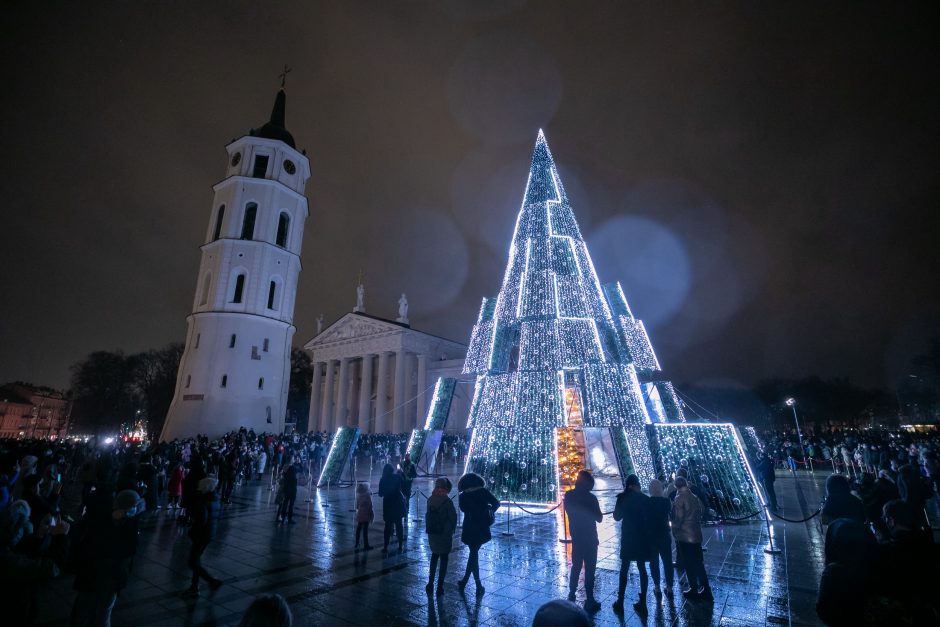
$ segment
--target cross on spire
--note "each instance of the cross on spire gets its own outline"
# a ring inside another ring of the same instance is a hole
[[[287,74],[293,70],[285,63],[283,72],[279,76],[281,80],[281,89],[285,89]]]

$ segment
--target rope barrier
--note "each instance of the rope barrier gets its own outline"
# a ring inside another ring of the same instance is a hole
[[[728,518],[724,518],[720,519],[720,522],[737,522],[749,519],[754,517],[760,514],[760,509],[748,515],[742,517]]]
[[[814,513],[808,517],[800,520],[789,519],[779,515],[772,511],[770,512],[772,516],[778,519],[786,522],[797,523],[801,523],[806,522],[812,519],[821,513],[823,508],[821,505],[820,508]]]
[[[550,509],[543,512],[536,512],[527,510],[523,506],[516,502],[512,501],[506,502],[510,505],[517,507],[524,512],[533,515],[543,515],[548,514],[559,508],[561,506],[561,502],[560,502]]]

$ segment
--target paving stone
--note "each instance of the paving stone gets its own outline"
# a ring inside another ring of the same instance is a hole
[[[237,624],[242,612],[256,595],[267,592],[282,593],[291,605],[298,625],[527,625],[543,601],[567,596],[567,575],[571,546],[558,541],[564,534],[560,512],[535,516],[512,510],[509,521],[512,536],[503,536],[506,514],[499,512],[493,540],[480,551],[480,570],[487,593],[478,598],[472,581],[462,595],[456,585],[466,563],[467,549],[455,541],[443,597],[428,598],[424,590],[429,556],[423,526],[424,498],[412,498],[405,553],[381,557],[382,521],[370,525],[370,542],[378,548],[369,552],[353,550],[353,490],[335,487],[308,495],[303,489],[297,504],[295,525],[275,525],[273,495],[266,481],[239,487],[231,505],[225,506],[218,536],[202,558],[206,568],[226,581],[222,589],[187,601],[178,595],[188,586],[190,573],[186,564],[190,541],[173,513],[164,511],[141,518],[140,547],[130,585],[118,599],[112,624],[157,627],[162,624],[219,627]],[[773,533],[780,555],[766,555],[767,529],[763,521],[704,527],[706,564],[716,603],[686,602],[680,594],[686,579],[676,579],[674,600],[657,603],[650,584],[647,619],[641,620],[632,610],[640,580],[634,567],[628,579],[626,616],[620,620],[610,608],[617,595],[620,527],[607,515],[599,528],[598,568],[595,595],[604,605],[594,618],[596,625],[779,625],[820,624],[815,614],[815,595],[822,564],[822,536],[818,524],[773,522]],[[803,518],[798,502],[819,503],[825,474],[780,477],[777,483],[778,497],[788,517]],[[70,577],[61,577],[41,590],[39,625],[66,626],[73,596]],[[602,512],[613,509],[615,493],[600,493]],[[419,477],[414,487],[429,494],[432,480]],[[444,467],[455,480],[461,468]],[[578,600],[584,602],[583,585],[579,584]],[[377,468],[369,483],[377,486]],[[359,478],[367,479],[367,466]]]

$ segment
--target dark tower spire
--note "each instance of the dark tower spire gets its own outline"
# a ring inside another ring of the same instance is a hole
[[[291,134],[286,128],[285,122],[286,114],[286,94],[282,87],[278,92],[272,110],[270,120],[259,129],[255,130],[251,134],[258,137],[283,141],[292,148],[296,148],[294,140]]]

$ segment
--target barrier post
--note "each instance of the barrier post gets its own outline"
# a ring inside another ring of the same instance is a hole
[[[563,501],[561,507],[563,514],[563,532],[564,534],[563,538],[559,538],[559,542],[566,544],[573,542],[568,538],[567,523],[566,511]]]
[[[507,504],[505,509],[506,511],[506,531],[501,533],[500,535],[506,537],[514,536],[515,534],[510,531],[510,520],[509,505]]]
[[[766,554],[775,555],[779,555],[782,551],[779,549],[774,547],[773,540],[773,536],[771,527],[770,522],[770,514],[766,506],[764,508],[765,520],[768,536],[769,543],[769,547],[765,548],[764,551]]]

